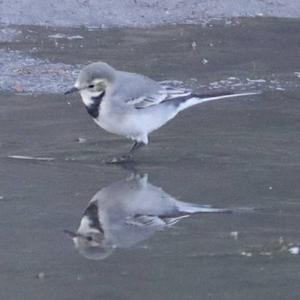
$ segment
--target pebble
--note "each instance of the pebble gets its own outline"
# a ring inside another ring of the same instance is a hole
[[[236,231],[232,231],[231,233],[230,231],[230,236],[234,238],[236,241],[238,238],[239,233]]]
[[[77,139],[78,144],[79,143],[85,143],[87,140],[85,138],[79,137]]]
[[[243,251],[242,253],[241,251],[241,255],[244,256],[248,257],[252,257],[252,253],[250,252]]]
[[[202,64],[204,65],[208,63],[209,61],[207,59],[203,58],[201,61]]]
[[[37,278],[40,279],[44,279],[45,277],[45,273],[43,272],[41,272],[37,274]]]
[[[293,246],[289,248],[288,251],[290,254],[294,255],[298,255],[300,252],[300,248],[297,246]]]

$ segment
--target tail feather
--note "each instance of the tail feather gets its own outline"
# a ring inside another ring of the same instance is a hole
[[[208,206],[200,206],[193,204],[195,205],[181,205],[179,208],[180,212],[184,214],[189,214],[206,213],[232,213],[232,211],[231,209],[223,208],[215,208]]]
[[[223,208],[216,208],[206,205],[201,205],[193,204],[186,202],[179,202],[178,204],[177,202],[177,207],[180,213],[184,215],[196,214],[203,213],[243,213],[252,212],[256,211],[256,209],[252,207],[243,207]]]
[[[260,94],[260,92],[250,92],[238,93],[236,94],[232,92],[216,92],[218,93],[202,94],[192,94],[188,96],[182,97],[172,100],[178,108],[178,111],[181,111],[185,109],[194,105],[210,101],[237,97],[248,96],[253,95]]]

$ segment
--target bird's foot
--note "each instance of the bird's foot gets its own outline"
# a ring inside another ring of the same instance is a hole
[[[124,154],[126,155],[122,155],[118,157],[113,157],[105,159],[104,163],[105,162],[107,164],[119,164],[131,162],[133,158],[132,155],[128,154]]]

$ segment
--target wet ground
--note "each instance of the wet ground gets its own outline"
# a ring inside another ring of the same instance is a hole
[[[299,220],[300,210],[300,159],[299,124],[300,116],[299,87],[299,20],[261,19],[240,19],[228,26],[211,24],[205,26],[177,26],[152,29],[113,29],[99,30],[26,27],[6,28],[1,39],[0,112],[1,139],[0,144],[0,221],[0,286],[1,299],[272,299],[299,299],[299,257],[297,253],[300,242]],[[201,214],[182,219],[172,227],[157,231],[124,249],[121,242],[103,260],[89,260],[76,250],[73,241],[62,231],[67,230],[76,231],[89,202],[97,192],[129,177],[133,170],[102,164],[102,158],[128,150],[129,144],[124,139],[108,134],[97,127],[86,113],[78,97],[64,97],[60,93],[71,84],[80,66],[99,59],[104,60],[121,69],[144,73],[158,80],[179,80],[197,90],[206,91],[211,89],[262,90],[262,94],[254,97],[203,104],[183,112],[174,120],[150,136],[150,144],[137,155],[135,172],[148,175],[149,184],[161,188],[176,200],[222,208],[250,207],[257,210],[235,212],[231,214]]]

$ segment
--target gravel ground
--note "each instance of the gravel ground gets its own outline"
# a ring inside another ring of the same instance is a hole
[[[3,0],[0,3],[0,23],[9,24],[45,25],[52,26],[81,26],[112,27],[116,26],[121,27],[139,27],[152,26],[166,24],[201,24],[213,19],[228,18],[246,16],[264,16],[298,18],[300,15],[300,1],[296,0],[227,0],[223,1],[219,0],[188,0],[184,1],[180,0],[168,0],[164,1],[150,0],[126,0],[122,1],[114,0],[70,0],[66,1],[54,0],[50,1],[30,0],[17,0],[13,1]]]

